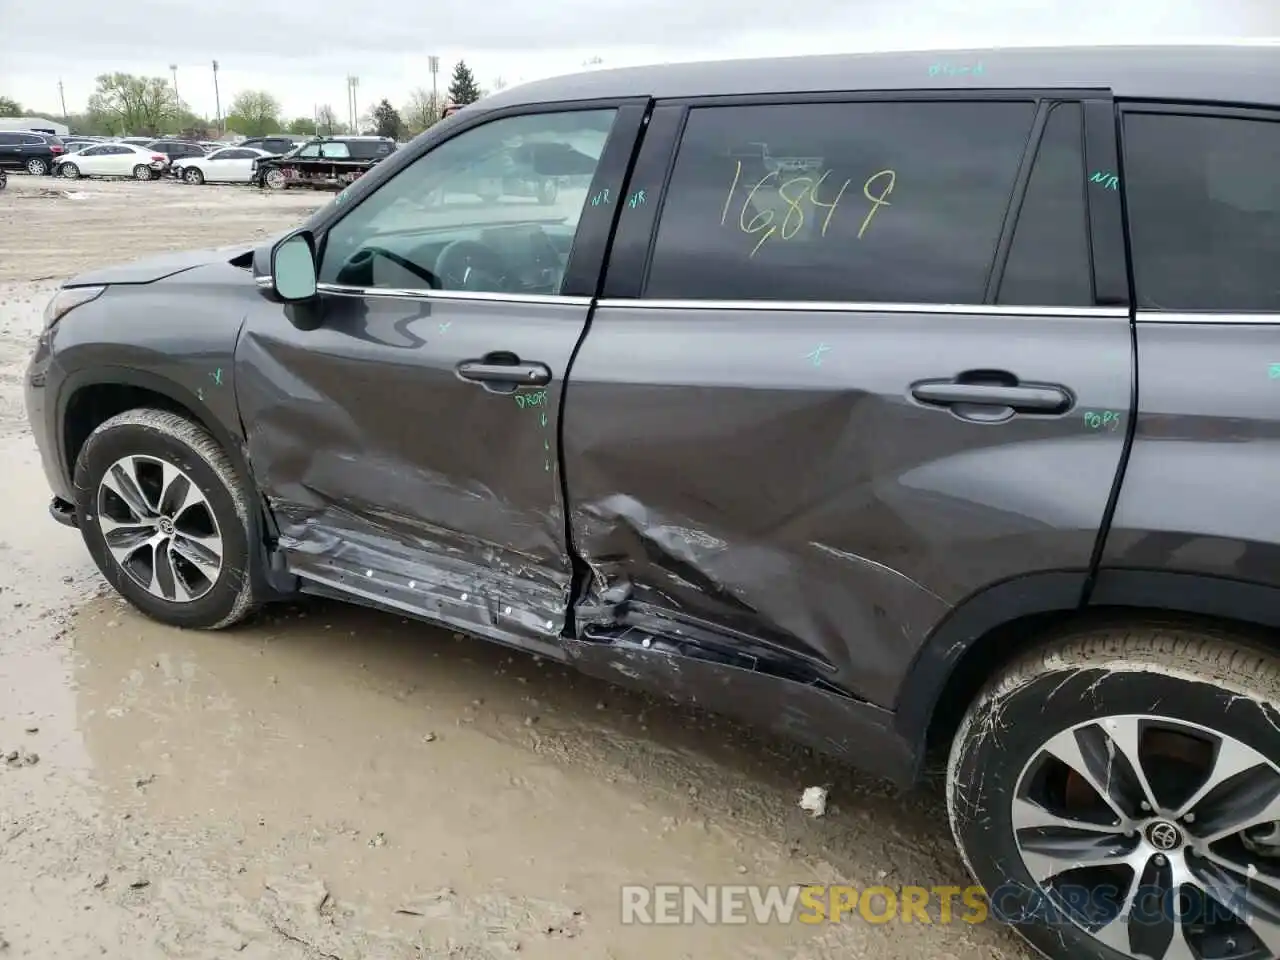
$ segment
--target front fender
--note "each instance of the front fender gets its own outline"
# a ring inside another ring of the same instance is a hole
[[[116,386],[150,390],[191,411],[211,432],[249,479],[235,389],[234,352],[250,305],[260,297],[249,271],[224,261],[198,267],[153,283],[110,286],[100,298],[71,311],[47,334],[49,359],[46,381],[49,412],[61,474],[69,479],[74,466],[75,443],[84,439],[69,428],[77,399],[86,389]]]

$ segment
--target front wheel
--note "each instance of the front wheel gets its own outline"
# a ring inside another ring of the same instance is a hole
[[[202,173],[198,168],[188,167],[183,172],[183,178],[187,184],[200,185],[204,183],[205,179]]]
[[[133,178],[140,181],[148,181],[152,179],[152,171],[149,165],[140,164],[133,167]]]
[[[80,172],[76,164],[71,162],[65,162],[58,167],[61,176],[68,179],[76,179],[80,176]]]
[[[204,428],[179,414],[144,408],[126,411],[105,421],[92,432],[77,458],[74,475],[77,521],[85,542],[100,571],[122,596],[143,612],[167,624],[189,628],[220,629],[241,620],[253,607],[250,571],[252,522],[248,495],[226,454]]]
[[[987,890],[991,915],[1013,925],[1035,948],[1054,960],[1207,960],[1280,956],[1280,658],[1229,637],[1152,626],[1081,633],[1015,664],[977,699],[955,738],[948,767],[947,800],[953,832],[972,873]]]
[[[287,178],[282,170],[276,169],[271,169],[266,172],[265,177],[265,183],[270,189],[277,190],[284,190],[287,186]]]

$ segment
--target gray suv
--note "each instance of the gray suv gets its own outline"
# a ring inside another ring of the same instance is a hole
[[[73,278],[54,297],[27,378],[27,407],[61,521],[77,526],[104,575],[140,610],[179,627],[227,628],[263,602],[304,592],[373,605],[569,664],[587,673],[743,717],[906,784],[939,752],[953,835],[996,916],[1051,958],[1255,958],[1280,954],[1280,517],[1271,500],[1280,471],[1280,60],[1262,47],[1166,47],[984,51],[802,58],[593,72],[505,89],[445,120],[351,185],[298,229],[259,248],[171,255]],[[476,182],[498,168],[564,183],[554,198],[477,194]]]

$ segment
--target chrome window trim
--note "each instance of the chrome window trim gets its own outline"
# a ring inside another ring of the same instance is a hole
[[[641,299],[612,298],[595,301],[597,307],[669,310],[702,310],[784,312],[896,313],[966,315],[1019,316],[1027,315],[1090,318],[1127,319],[1130,311],[1125,307],[1084,307],[981,305],[921,303],[867,303],[863,302]],[[593,299],[588,297],[456,291],[442,291],[393,288],[365,288],[318,282],[316,290],[327,294],[352,297],[383,297],[391,299],[451,300],[540,304],[590,305]],[[1140,314],[1139,318],[1159,317],[1158,322],[1229,322],[1280,323],[1280,315],[1243,315],[1246,319],[1236,319],[1239,315],[1191,314]],[[272,288],[273,280],[269,274],[254,278],[258,288]]]
[[[1254,313],[1204,312],[1192,312],[1139,310],[1136,315],[1137,322],[1147,324],[1208,324],[1217,325],[1230,324],[1259,325],[1280,325],[1280,313],[1258,312]]]
[[[468,291],[429,290],[394,288],[364,288],[322,282],[317,284],[317,291],[331,295],[366,298],[383,298],[403,300],[430,300],[522,303],[531,304],[589,306],[593,299],[589,297]]]
[[[597,307],[681,310],[700,310],[789,312],[920,313],[967,315],[1022,316],[1027,314],[1081,318],[1129,318],[1128,307],[1080,307],[918,303],[887,303],[808,301],[635,299],[603,299],[597,302]]]

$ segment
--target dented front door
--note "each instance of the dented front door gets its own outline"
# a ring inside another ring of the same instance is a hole
[[[312,592],[335,592],[398,608],[498,640],[546,651],[564,624],[570,576],[556,439],[564,373],[587,320],[590,297],[573,295],[563,279],[586,244],[574,244],[588,218],[589,168],[552,203],[476,197],[470,168],[530,141],[568,143],[598,160],[610,136],[615,110],[599,108],[570,113],[504,117],[464,130],[403,169],[325,231],[320,267],[323,325],[301,332],[286,319],[283,308],[263,301],[253,309],[237,350],[237,387],[253,469],[276,517],[289,567]]]

